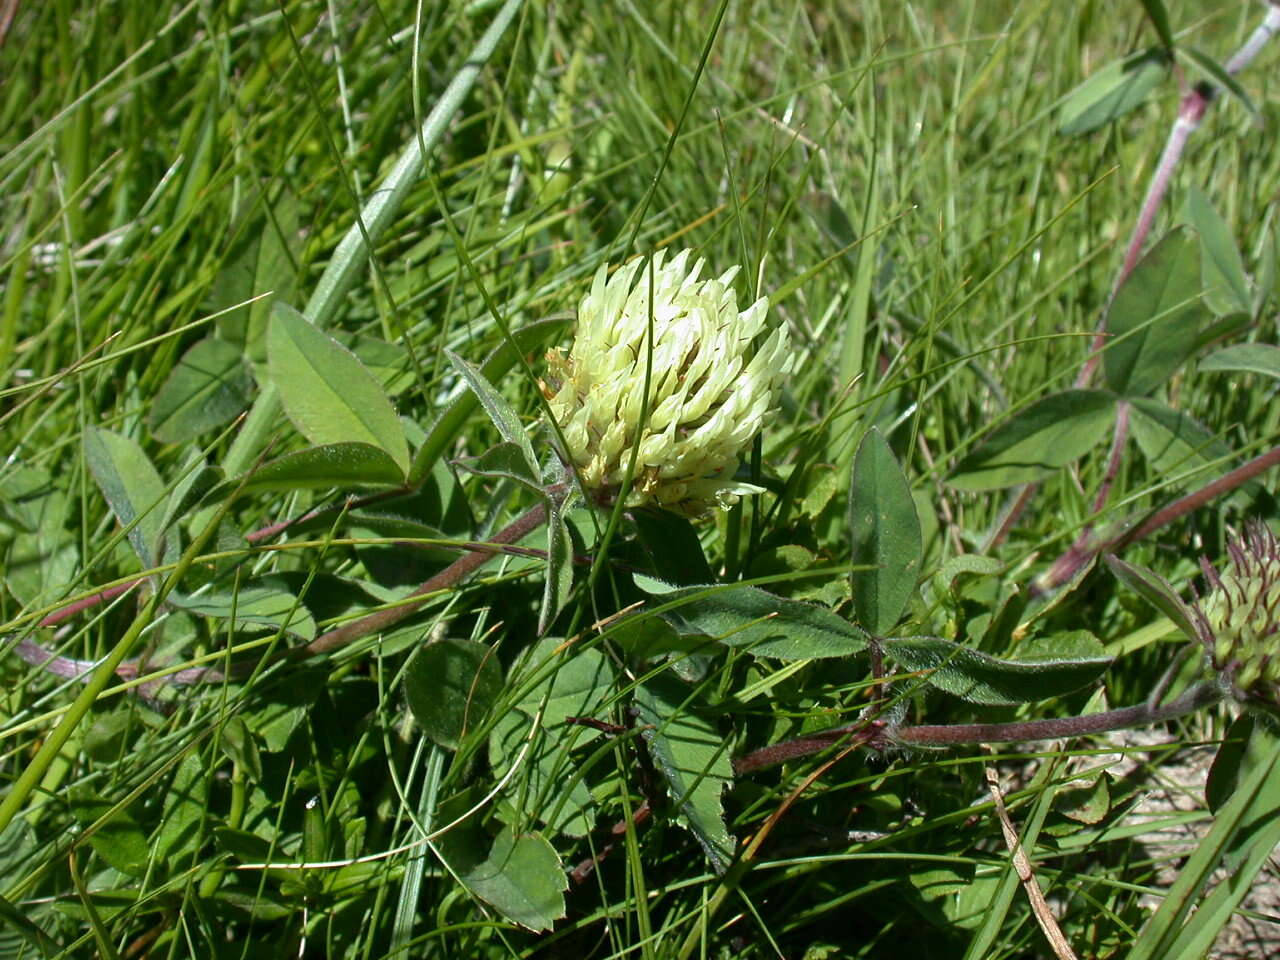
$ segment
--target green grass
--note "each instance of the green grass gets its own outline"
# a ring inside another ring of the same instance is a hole
[[[639,599],[634,570],[674,578],[673,553],[646,543],[626,517],[602,547],[609,515],[569,511],[579,563],[565,607],[539,642],[547,538],[540,531],[398,624],[312,657],[275,654],[397,599],[536,503],[520,484],[450,466],[502,439],[479,406],[434,434],[419,494],[323,514],[259,544],[245,535],[369,489],[282,484],[234,495],[244,469],[309,446],[282,409],[259,400],[272,381],[265,343],[273,302],[299,310],[357,354],[390,396],[415,452],[460,386],[446,349],[478,364],[531,322],[571,317],[599,265],[662,247],[694,247],[715,274],[740,263],[739,303],[763,293],[790,332],[797,366],[749,464],[769,492],[692,526],[714,574],[850,614],[849,470],[874,425],[901,465],[922,524],[920,583],[895,634],[943,636],[1004,656],[1022,641],[1086,629],[1120,657],[1098,685],[1018,708],[975,705],[904,679],[893,688],[916,723],[1028,719],[1141,702],[1177,657],[1179,637],[1100,564],[1027,627],[1026,591],[1084,531],[1136,520],[1274,446],[1280,423],[1273,378],[1196,368],[1220,343],[1274,342],[1275,194],[1280,185],[1268,48],[1239,78],[1263,123],[1231,96],[1213,104],[1176,173],[1152,240],[1181,222],[1189,191],[1199,188],[1224,220],[1262,302],[1178,367],[1154,395],[1207,430],[1189,457],[1160,460],[1130,439],[1106,503],[1094,514],[1110,437],[1041,481],[1004,535],[996,536],[1021,489],[968,492],[947,481],[993,425],[1077,380],[1180,99],[1171,75],[1138,108],[1084,136],[1060,133],[1063,100],[1110,61],[1159,41],[1140,5],[1020,3],[523,4],[444,127],[419,133],[502,4],[21,4],[0,54],[0,353],[5,464],[0,469],[0,634],[91,665],[114,652],[141,666],[88,687],[6,653],[0,707],[0,954],[31,957],[536,956],[1032,957],[1048,955],[984,792],[984,763],[1015,779],[1007,803],[1067,938],[1081,956],[1123,956],[1146,918],[1162,852],[1124,818],[1179,750],[1152,751],[1134,774],[1104,784],[1096,817],[1073,817],[1072,792],[1106,742],[1082,737],[1037,750],[857,753],[808,782],[830,753],[740,777],[722,797],[729,835],[761,845],[719,877],[666,788],[661,738],[706,748],[685,787],[707,811],[730,757],[855,718],[874,694],[865,659],[785,661],[725,647],[670,659],[639,656],[645,636],[596,624]],[[1128,546],[1123,556],[1183,586],[1248,516],[1275,522],[1274,470]],[[1225,60],[1259,22],[1260,5],[1169,2],[1177,42]],[[539,384],[545,347],[570,341],[567,321],[508,358],[494,382],[546,457]],[[186,351],[211,336],[222,344],[224,391],[168,425],[155,411]],[[350,233],[404,151],[422,143],[429,159],[371,231],[371,257]],[[100,427],[137,444],[116,449],[142,517],[126,531],[91,452]],[[1222,738],[1228,715],[1218,708],[1168,726],[1184,746]],[[47,627],[41,618],[145,571],[147,585]],[[172,683],[173,671],[258,662],[231,682]],[[995,573],[944,582],[943,567],[962,553],[990,556]],[[185,488],[163,543],[151,504]],[[485,860],[503,834],[523,837],[517,864]],[[248,611],[259,587],[277,606]],[[151,536],[149,564],[130,545]]]

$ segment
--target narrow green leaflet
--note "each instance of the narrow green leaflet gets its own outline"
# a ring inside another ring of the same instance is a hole
[[[1115,295],[1106,323],[1109,340],[1102,357],[1107,386],[1125,397],[1144,396],[1164,385],[1172,374],[1188,359],[1197,346],[1199,332],[1208,312],[1200,298],[1202,290],[1199,242],[1186,229],[1167,233],[1137,265]]]
[[[1068,94],[1062,105],[1059,130],[1063,135],[1072,136],[1090,132],[1128,113],[1145,102],[1151,92],[1169,73],[1169,60],[1166,52],[1157,47],[1131,55],[1102,68]]]
[[[1204,193],[1193,185],[1189,189],[1186,204],[1186,219],[1199,236],[1201,251],[1201,268],[1205,302],[1217,317],[1237,312],[1251,313],[1251,299],[1242,258],[1229,227]]]
[[[1199,642],[1198,634],[1193,624],[1190,612],[1171,585],[1157,573],[1126,562],[1113,555],[1107,555],[1104,560],[1116,576],[1160,611],[1193,642]]]
[[[564,892],[568,887],[567,876],[557,854],[549,842],[538,833],[513,834],[508,827],[498,835],[488,856],[484,861],[461,873],[460,878],[470,891],[494,908],[507,919],[535,932],[551,929],[555,921],[565,916]]]
[[[908,482],[887,443],[874,427],[859,446],[851,474],[848,517],[851,543],[851,562],[859,568],[850,572],[855,615],[858,622],[873,634],[882,635],[890,631],[898,621],[916,587],[922,552],[921,528]]]
[[[973,491],[999,489],[1035,481],[1075,460],[1106,439],[1114,418],[1116,398],[1104,390],[1068,390],[1050,396],[1021,411],[992,431],[978,447],[960,462],[947,482],[955,488]]]
[[[223,340],[208,337],[194,344],[175,365],[153,401],[148,421],[152,434],[166,443],[181,443],[228,421],[247,407],[252,382],[239,348]]]
[[[201,823],[206,814],[209,784],[212,773],[206,769],[198,752],[187,753],[179,764],[164,794],[163,817],[148,843],[157,860],[168,861],[195,851]]]
[[[468,389],[456,397],[433,423],[414,457],[411,473],[411,484],[415,485],[429,474],[461,430],[479,402],[476,393]],[[568,319],[547,319],[528,324],[512,332],[512,343],[504,343],[492,352],[478,369],[486,381],[491,383],[501,377],[514,366],[522,352],[534,350],[553,336],[559,334],[568,324]]]
[[[383,450],[399,468],[403,477],[409,466],[409,452],[403,429],[393,406],[378,381],[353,354],[285,304],[276,303],[267,332],[268,370],[291,421],[314,444],[364,442]]]
[[[1234,75],[1230,73],[1214,58],[1194,47],[1181,46],[1177,48],[1178,58],[1190,63],[1209,78],[1211,82],[1226,91],[1240,103],[1249,114],[1255,126],[1261,129],[1264,123],[1263,116],[1252,98]]]
[[[668,792],[680,813],[682,822],[695,835],[717,874],[723,874],[732,862],[735,844],[725,825],[722,798],[723,791],[732,781],[732,766],[726,738],[710,721],[691,712],[688,707],[689,689],[671,676],[662,674],[646,679],[635,691],[637,718],[653,761],[667,782]]]
[[[253,473],[244,486],[244,492],[371,486],[397,486],[403,483],[403,472],[384,450],[366,443],[336,443],[314,447],[287,455],[269,462]]]
[[[547,521],[547,566],[544,584],[544,592],[539,614],[538,631],[539,635],[545,634],[565,605],[572,589],[573,575],[573,545],[565,520],[562,508],[554,503],[549,503]]]
[[[120,524],[128,530],[128,540],[145,568],[156,567],[162,562],[162,552],[176,555],[176,551],[163,550],[164,506],[168,499],[164,483],[141,447],[129,437],[93,426],[85,428],[83,445],[87,466]]]
[[[1162,0],[1140,0],[1148,17],[1156,31],[1162,44],[1167,48],[1174,48],[1174,38],[1166,8]]]
[[[518,444],[506,440],[497,444],[476,457],[461,458],[453,462],[460,468],[478,475],[510,479],[540,494],[544,494],[544,488],[536,474],[530,474],[526,451]]]
[[[735,585],[690,587],[654,595],[651,609],[681,636],[706,636],[731,647],[748,649],[753,655],[793,660],[852,656],[866,649],[865,634],[825,607],[778,597],[756,587]]]
[[[988,705],[1006,705],[1039,701],[1071,692],[1097,679],[1112,662],[1096,639],[1089,643],[1083,630],[1062,638],[1062,649],[1058,651],[1039,649],[1032,651],[1034,659],[1000,659],[941,638],[929,637],[890,638],[882,641],[885,654],[906,671],[925,671],[922,679],[933,687],[970,702]]]
[[[306,640],[314,639],[316,632],[316,623],[307,608],[299,603],[282,578],[275,575],[267,576],[240,584],[235,591],[217,591],[188,596],[175,592],[169,593],[168,602],[177,607],[199,615],[224,619],[233,618],[236,623],[280,629]]]
[[[524,460],[530,480],[536,484],[540,477],[540,468],[526,430],[518,415],[485,377],[479,369],[453,352],[446,350],[446,354],[456,370],[467,382],[504,440],[518,448]]]
[[[1280,379],[1280,346],[1265,344],[1251,343],[1228,346],[1206,357],[1199,365],[1199,370],[1203,372],[1251,372]]]
[[[444,638],[421,647],[411,660],[404,677],[405,696],[416,721],[434,742],[449,749],[456,749],[461,738],[483,722],[501,693],[503,676],[499,661],[493,650],[481,643],[462,638]]]

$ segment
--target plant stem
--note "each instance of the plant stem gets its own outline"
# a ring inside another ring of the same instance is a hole
[[[938,747],[1084,736],[1158,723],[1197,711],[1220,700],[1223,693],[1213,684],[1201,683],[1193,686],[1176,699],[1162,706],[1150,703],[1081,716],[998,723],[901,726],[894,728],[882,721],[858,722],[771,745],[738,758],[734,762],[735,774],[740,775],[780,763],[821,752],[846,739],[853,745],[883,750],[894,746],[919,747]]]

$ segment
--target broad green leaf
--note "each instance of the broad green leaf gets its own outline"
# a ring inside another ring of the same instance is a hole
[[[755,587],[736,585],[726,587],[710,586],[682,588],[659,595],[652,604],[655,613],[682,636],[696,635],[709,637],[730,647],[747,649],[754,655],[789,660],[852,656],[866,649],[865,634],[825,607],[782,598]],[[637,578],[637,585],[646,590],[646,584]]]
[[[1255,373],[1280,379],[1280,346],[1266,344],[1250,343],[1229,346],[1215,352],[1199,363],[1199,370],[1203,372],[1246,372]]]
[[[511,785],[500,812],[509,823],[522,823],[534,818],[552,830],[583,837],[594,824],[594,802],[571,750],[599,736],[590,728],[567,721],[573,717],[609,718],[605,703],[612,694],[613,672],[604,655],[594,648],[576,649],[555,638],[546,638],[535,644],[528,656],[511,668],[507,687],[519,690],[518,699],[501,714],[489,740],[489,758],[497,777],[503,776],[517,760],[523,764],[519,784]]]
[[[337,487],[341,488],[365,486],[397,486],[403,482],[403,474],[398,465],[380,448],[364,443],[334,443],[310,448],[290,454],[269,462],[253,473],[243,488],[245,493],[266,490],[289,490]]]
[[[212,428],[229,421],[248,405],[251,379],[239,348],[225,341],[209,337],[194,344],[175,365],[154,399],[148,421],[152,433],[167,444],[185,442]]]
[[[280,629],[307,640],[313,639],[316,634],[316,623],[307,608],[301,604],[279,576],[270,575],[242,583],[233,591],[211,591],[190,596],[171,591],[168,600],[172,605],[195,614],[222,619],[233,619],[238,623]]]
[[[712,722],[689,710],[690,689],[671,676],[661,674],[647,679],[635,688],[637,718],[654,764],[666,780],[669,795],[680,813],[680,819],[702,846],[716,873],[723,874],[732,862],[735,844],[725,825],[722,798],[723,790],[732,783],[732,766],[726,738]]]
[[[378,382],[352,353],[286,305],[277,302],[268,328],[267,339],[269,373],[291,421],[313,444],[368,443],[384,451],[404,475],[409,466],[409,452],[403,429],[391,402]]]
[[[0,518],[12,525],[12,538],[0,567],[6,585],[23,604],[34,605],[62,594],[75,577],[79,558],[77,538],[67,527],[69,500],[65,487],[46,471],[15,461],[0,479]]]
[[[457,372],[464,378],[504,440],[518,448],[527,468],[527,475],[536,483],[540,475],[540,468],[526,430],[518,415],[478,368],[451,351],[446,350],[446,354]]]
[[[1106,555],[1105,561],[1115,575],[1160,611],[1192,642],[1200,642],[1189,608],[1185,605],[1171,585],[1157,573],[1126,562],[1113,555]]]
[[[162,562],[162,554],[177,552],[163,550],[164,505],[167,500],[167,492],[161,478],[140,446],[128,437],[96,427],[87,427],[84,433],[83,445],[87,464],[91,473],[120,524],[129,530],[127,538],[145,568],[156,567]]]
[[[877,429],[873,428],[859,445],[851,476],[848,517],[851,545],[851,561],[857,568],[850,573],[855,615],[858,622],[873,634],[884,635],[897,623],[916,587],[922,552],[921,529],[909,485],[890,448]]]
[[[553,502],[549,502],[546,527],[547,533],[547,561],[543,597],[539,613],[538,632],[540,636],[546,633],[568,600],[573,580],[573,544],[564,517],[562,508]]]
[[[1072,136],[1090,132],[1126,114],[1142,104],[1151,92],[1168,74],[1169,60],[1165,50],[1153,48],[1132,55],[1103,67],[1067,95],[1061,108],[1059,129],[1062,134]]]
[[[505,918],[535,932],[551,929],[556,920],[565,916],[564,892],[568,886],[567,876],[554,849],[546,839],[537,833],[514,835],[508,827],[498,835],[487,858],[481,863],[460,874],[460,878],[470,891],[494,908]]]
[[[1195,350],[1199,331],[1208,313],[1200,298],[1201,283],[1199,242],[1184,229],[1167,234],[1136,266],[1117,292],[1106,320],[1109,340],[1103,354],[1106,383],[1115,392],[1128,397],[1147,395],[1164,384]]]
[[[1156,472],[1160,476],[1171,477],[1185,474],[1197,467],[1212,466],[1221,469],[1231,456],[1231,451],[1225,444],[1192,418],[1152,398],[1135,398],[1132,402],[1131,426],[1134,438]]]
[[[449,749],[456,749],[461,738],[484,721],[501,692],[503,679],[501,667],[494,651],[480,642],[458,638],[446,638],[424,645],[411,660],[404,677],[405,696],[416,721],[434,742]]]
[[[1082,649],[1077,637],[1064,643],[1065,649],[1058,652],[1034,650],[1035,659],[1001,659],[964,647],[946,639],[923,636],[882,640],[882,646],[886,655],[907,671],[926,671],[923,679],[933,687],[971,702],[989,705],[1005,705],[1038,701],[1069,693],[1097,679],[1111,663],[1096,640],[1090,648]]]
[[[185,756],[179,764],[164,794],[163,816],[152,837],[150,844],[158,860],[168,861],[194,853],[200,826],[207,809],[209,776],[198,753],[193,751]],[[186,864],[175,864],[174,873]]]
[[[1186,204],[1185,218],[1199,236],[1201,251],[1201,274],[1205,302],[1216,316],[1225,316],[1236,312],[1251,313],[1251,300],[1243,262],[1230,229],[1204,193],[1193,185],[1189,189]]]
[[[73,792],[71,799],[72,813],[88,835],[88,842],[96,853],[108,864],[121,872],[131,876],[140,876],[146,872],[151,850],[146,834],[128,810],[113,810],[115,804],[94,794]]]
[[[695,530],[688,519],[672,512],[655,508],[640,508],[630,512],[641,544],[650,558],[654,572],[664,580],[677,586],[687,586],[712,582],[714,578]]]
[[[466,423],[479,402],[476,393],[466,389],[451,402],[430,427],[414,458],[410,479],[411,485],[415,486],[430,473]],[[479,368],[480,375],[490,384],[499,379],[514,366],[522,352],[535,350],[553,336],[561,332],[569,323],[568,318],[536,321],[512,332],[513,343],[504,343],[492,352]]]
[[[960,462],[947,482],[958,489],[971,490],[998,489],[1035,481],[1075,460],[1106,439],[1114,417],[1116,398],[1104,390],[1068,390],[1045,398],[1018,413],[991,432],[977,448]]]

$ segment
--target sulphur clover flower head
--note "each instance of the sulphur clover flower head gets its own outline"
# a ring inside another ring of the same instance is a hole
[[[614,503],[623,486],[634,448],[637,452],[627,506],[656,505],[691,516],[716,505],[724,507],[759,488],[733,481],[742,453],[774,410],[780,385],[790,368],[787,333],[783,326],[764,337],[768,300],[762,297],[740,312],[732,285],[737,266],[712,279],[699,279],[705,262],[700,258],[691,265],[687,249],[668,261],[662,251],[652,257],[652,274],[641,257],[608,275],[608,264],[601,266],[579,308],[576,338],[566,357],[559,349],[548,352],[549,376],[544,391],[565,443],[561,456],[574,467],[584,487],[600,504]],[[649,371],[647,418],[643,418],[647,367]],[[648,342],[651,316],[654,340]]]
[[[1192,607],[1193,623],[1206,652],[1207,661],[1228,693],[1237,700],[1273,709],[1280,708],[1280,543],[1269,528],[1257,521],[1247,526],[1243,535],[1228,539],[1228,563],[1219,572],[1204,559],[1200,563],[1209,587],[1206,597],[1197,599]]]

